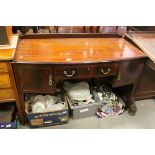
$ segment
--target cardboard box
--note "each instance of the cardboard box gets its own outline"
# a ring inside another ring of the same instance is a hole
[[[17,127],[17,123],[16,110],[15,105],[12,103],[3,103],[5,104],[1,104],[0,109],[0,129],[16,129]]]
[[[63,98],[65,106],[64,110],[56,111],[52,112],[40,113],[28,113],[27,107],[26,110],[26,116],[29,124],[31,128],[36,128],[50,126],[64,124],[68,123],[69,114],[68,111],[68,105],[65,98],[64,96]],[[28,104],[27,102],[26,104]]]

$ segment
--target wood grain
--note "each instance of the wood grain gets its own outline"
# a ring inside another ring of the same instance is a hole
[[[150,68],[150,66],[149,66],[146,64],[145,64],[143,72],[141,78],[139,82],[136,90],[135,97],[136,100],[149,99],[155,98],[155,71]]]
[[[9,78],[9,74],[0,74],[0,89],[3,88],[10,88],[11,86],[10,79]]]
[[[30,62],[39,63],[43,62],[52,63],[81,63],[86,62],[84,63],[91,62],[93,63],[98,62],[104,62],[122,60],[126,60],[138,58],[142,57],[146,57],[146,55],[137,48],[135,47],[124,39],[122,38],[66,38],[60,39],[56,38],[58,39],[21,39],[21,40],[18,45],[16,53],[15,60],[17,62]]]
[[[15,51],[18,41],[18,35],[13,35],[11,45],[7,46],[1,46],[0,49],[0,61],[13,60],[15,55]]]
[[[18,113],[19,119],[21,123],[24,123],[24,117],[22,113],[21,106],[19,99],[17,90],[15,81],[14,76],[14,75],[11,63],[8,62],[7,64],[9,75],[12,88],[13,89],[9,91],[8,94],[7,93],[6,95],[6,100],[4,101],[9,102],[7,100],[7,94],[8,96],[9,97],[10,95],[10,100],[8,99],[10,102],[12,100],[16,101],[16,104]],[[5,92],[6,94],[7,92],[8,91]]]
[[[13,89],[9,89],[11,88],[7,89],[0,89],[0,103],[2,103],[11,101],[15,101],[15,95]]]
[[[2,49],[4,50],[0,50],[0,61],[5,60],[13,60],[15,52],[15,50],[13,49]]]
[[[7,64],[4,62],[0,62],[0,73],[7,72]]]
[[[144,32],[138,33],[134,32],[130,32],[125,35],[132,40],[140,49],[142,49],[143,52],[147,54],[146,55],[155,63],[155,32]]]

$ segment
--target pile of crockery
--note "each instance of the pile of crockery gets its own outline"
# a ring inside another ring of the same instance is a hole
[[[124,107],[122,103],[121,103],[119,98],[116,94],[112,92],[112,90],[109,86],[105,85],[102,86],[101,85],[97,91],[99,97],[102,105],[102,107],[98,109],[97,114],[97,115],[99,118],[111,116],[115,116],[123,113],[124,109]]]
[[[29,108],[27,108],[29,113],[31,112],[32,113],[38,113],[51,112],[61,110],[63,110],[65,107],[64,101],[63,103],[61,96],[63,95],[60,94],[56,96],[52,95],[34,95],[30,96],[28,101],[26,102],[27,104],[25,105]]]

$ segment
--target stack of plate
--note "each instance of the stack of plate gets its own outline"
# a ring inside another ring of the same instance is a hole
[[[74,106],[80,106],[92,103],[96,103],[95,102],[92,97],[94,96],[90,93],[89,84],[87,82],[83,81],[84,82],[73,83],[73,84],[67,81],[65,81],[64,84],[64,88],[67,94],[68,100],[70,100],[70,103]]]
[[[30,105],[29,108],[29,112],[36,113],[42,113],[55,111],[62,110],[65,108],[64,102],[62,102],[61,98],[61,94],[60,94],[56,96],[48,95],[32,95],[29,100]]]

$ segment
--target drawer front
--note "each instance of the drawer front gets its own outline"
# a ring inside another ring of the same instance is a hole
[[[108,76],[117,75],[118,65],[116,64],[104,64],[102,65],[98,65],[98,66],[94,68],[94,73],[96,76],[97,77],[103,77]]]
[[[135,94],[135,98],[140,99],[151,98],[155,97],[155,71],[150,68],[150,66],[145,65],[144,68],[143,72],[139,81]]]
[[[10,101],[14,101],[15,100],[15,96],[14,92],[12,88],[7,88],[9,89],[0,89],[0,102],[3,102],[7,100]]]
[[[17,78],[16,80],[17,86],[18,87],[22,88],[24,90],[28,91],[43,92],[41,91],[51,92],[55,85],[54,74],[54,70],[53,68],[41,67],[42,66],[33,67],[33,65],[31,66],[25,66],[19,67],[15,73]]]
[[[3,88],[10,88],[11,87],[10,78],[9,80],[9,75],[7,74],[0,74],[0,89]]]
[[[90,77],[92,73],[92,69],[91,66],[58,66],[57,68],[56,66],[55,72],[56,78],[57,80],[70,79],[77,79],[84,78],[88,78]]]
[[[5,72],[9,71],[7,69],[7,64],[3,62],[1,62],[0,65],[0,73]]]
[[[143,67],[143,63],[144,62],[140,61],[134,60],[136,61],[129,61],[120,63],[119,68],[118,75],[115,77],[112,85],[114,86],[112,87],[117,87],[125,85],[127,85],[135,83],[137,78],[138,78],[139,74],[141,74],[141,71]]]

